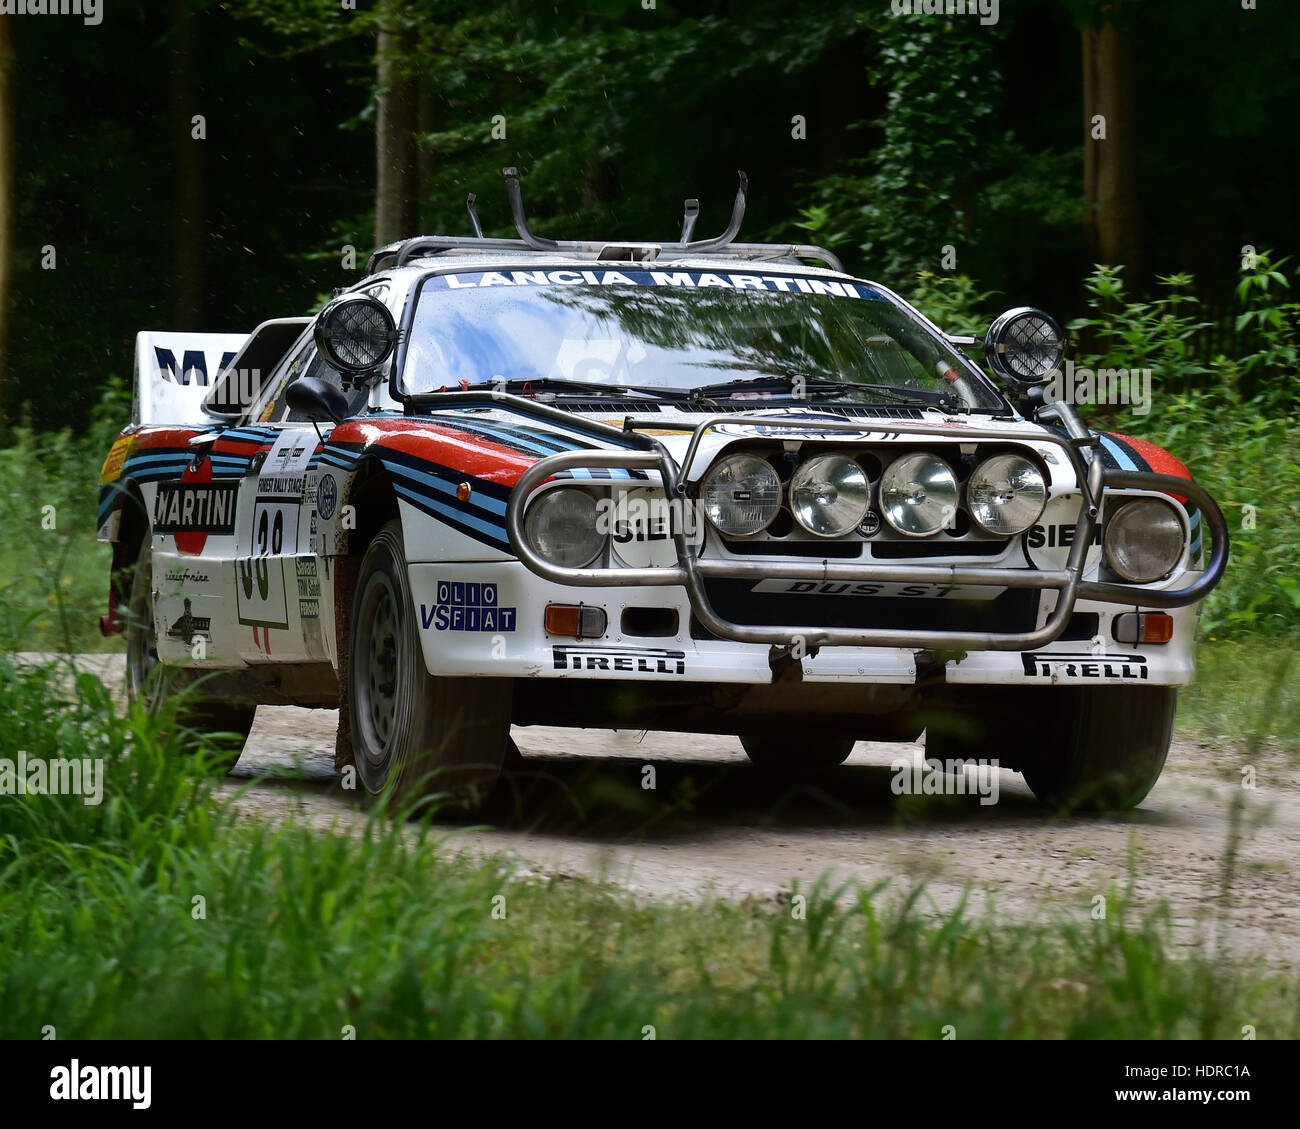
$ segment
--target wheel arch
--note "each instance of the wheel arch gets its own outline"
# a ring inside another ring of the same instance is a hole
[[[150,521],[141,486],[135,479],[128,479],[118,485],[118,498],[115,505],[120,515],[115,536],[112,542],[112,556],[110,568],[110,613],[126,605],[130,598],[131,583],[141,547],[150,530]]]
[[[349,483],[344,506],[351,506],[356,519],[353,527],[344,529],[346,536],[342,555],[359,558],[386,523],[394,517],[402,517],[392,474],[376,454],[362,460],[358,465]]]
[[[335,663],[339,687],[338,707],[339,719],[335,750],[335,768],[341,772],[355,765],[352,743],[348,685],[353,605],[362,556],[377,534],[392,517],[400,517],[400,509],[391,475],[376,453],[363,458],[349,477],[341,503],[343,507],[351,507],[356,520],[350,529],[345,521],[341,537],[334,539],[332,557]]]

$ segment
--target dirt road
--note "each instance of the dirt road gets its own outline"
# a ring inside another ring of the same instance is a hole
[[[812,785],[769,779],[751,769],[737,741],[731,738],[536,728],[514,730],[525,766],[507,779],[475,821],[446,821],[451,850],[516,855],[531,871],[603,877],[632,892],[674,897],[778,898],[796,882],[805,890],[823,873],[868,884],[887,878],[903,885],[923,877],[936,907],[945,909],[971,888],[976,910],[991,902],[1002,917],[1087,916],[1096,897],[1126,884],[1132,860],[1138,906],[1168,900],[1180,944],[1212,934],[1211,918],[1223,913],[1219,944],[1275,962],[1300,963],[1300,774],[1279,751],[1263,750],[1256,760],[1254,790],[1241,788],[1245,747],[1225,741],[1217,748],[1177,741],[1162,779],[1140,809],[1127,815],[1054,818],[1038,807],[1016,772],[1000,771],[998,803],[985,807],[976,796],[898,796],[891,789],[891,761],[915,747],[860,743],[844,767]],[[221,790],[248,816],[279,818],[294,815],[321,826],[352,826],[365,819],[366,799],[341,788],[332,766],[335,712],[262,707],[242,759]],[[1233,797],[1239,799],[1243,837],[1226,903],[1220,895]],[[91,660],[109,678],[120,678],[120,660]]]

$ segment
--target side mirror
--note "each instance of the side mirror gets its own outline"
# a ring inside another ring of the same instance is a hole
[[[340,297],[327,304],[318,316],[314,332],[314,339],[320,351],[334,368],[345,375],[358,376],[371,372],[387,360],[396,347],[398,334],[392,314],[384,303],[371,296],[354,294]]]
[[[1064,336],[1058,323],[1043,311],[1029,307],[1019,307],[1007,311],[994,320],[984,341],[986,361],[996,374],[1018,386],[1031,386],[1046,382],[1059,368],[1064,349]]]
[[[319,378],[304,376],[290,383],[285,392],[286,401],[292,409],[314,423],[330,422],[341,423],[348,413],[348,399],[339,388]]]

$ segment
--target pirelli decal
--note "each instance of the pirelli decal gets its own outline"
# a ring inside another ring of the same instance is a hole
[[[552,647],[554,670],[617,672],[654,675],[683,675],[686,669],[685,651],[597,646],[556,645]]]
[[[1022,652],[1023,673],[1027,677],[1058,677],[1083,680],[1148,680],[1150,674],[1146,657],[1141,655],[1046,652]]]
[[[153,527],[156,533],[170,533],[191,531],[215,534],[233,534],[234,530],[238,483],[163,483],[159,485],[155,505]]]

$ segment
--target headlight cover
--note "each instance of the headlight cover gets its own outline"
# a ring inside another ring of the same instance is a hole
[[[1063,354],[1064,336],[1055,318],[1033,307],[1019,307],[1007,311],[994,320],[985,338],[985,353],[988,364],[997,374],[1022,387],[1048,381],[1057,370]]]
[[[1148,583],[1165,577],[1177,565],[1183,554],[1186,542],[1182,524],[1171,504],[1149,498],[1125,502],[1107,519],[1104,546],[1108,565],[1122,578],[1132,583]]]
[[[700,485],[700,502],[709,520],[723,535],[735,537],[753,536],[769,526],[781,508],[781,483],[773,467],[765,460],[752,455],[736,454],[720,459],[705,475]]]
[[[880,488],[881,507],[885,520],[898,532],[911,537],[930,536],[951,525],[957,513],[958,487],[955,475],[945,462],[933,455],[918,453],[900,457],[891,464],[882,477]]]
[[[1013,536],[1022,533],[1036,523],[1046,504],[1047,488],[1043,473],[1032,460],[1018,454],[1003,454],[990,457],[977,466],[967,483],[967,507],[974,522],[988,533],[1001,536]]]
[[[608,530],[598,520],[597,500],[584,490],[573,487],[557,487],[546,491],[529,506],[525,521],[525,531],[531,545],[540,556],[555,565],[568,568],[583,568],[590,564],[604,549]]]
[[[789,490],[791,512],[800,526],[815,536],[833,538],[845,535],[858,527],[870,507],[870,484],[864,471],[856,462],[844,455],[832,454],[810,458],[798,467],[791,479]]]
[[[318,348],[332,366],[342,373],[357,376],[372,372],[391,356],[397,344],[398,332],[392,315],[382,301],[366,295],[348,294],[333,300],[321,311],[314,329],[314,338]]]

